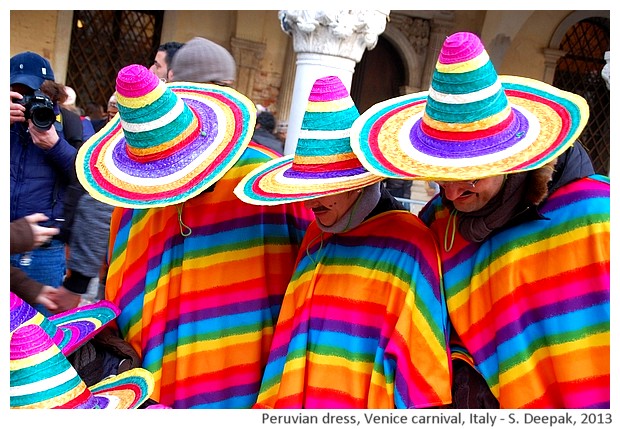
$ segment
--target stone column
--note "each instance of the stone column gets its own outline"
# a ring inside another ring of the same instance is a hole
[[[544,68],[543,81],[549,84],[553,84],[556,66],[559,59],[566,55],[566,51],[561,50],[557,49],[547,48],[543,50],[544,60],[545,70]]]
[[[283,31],[292,36],[294,50],[297,55],[295,77],[284,154],[292,154],[295,150],[310,91],[316,79],[331,75],[338,76],[349,91],[355,64],[360,61],[364,51],[375,47],[379,36],[385,29],[389,12],[385,10],[345,10],[335,11],[305,10],[280,10],[278,14]]]
[[[292,47],[292,41],[289,39],[284,65],[282,78],[278,98],[278,102],[276,118],[277,122],[276,129],[276,134],[287,135],[288,123],[290,114],[295,75],[295,54]]]

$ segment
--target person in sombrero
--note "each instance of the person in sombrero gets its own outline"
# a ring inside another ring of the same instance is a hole
[[[372,106],[352,125],[352,147],[366,168],[375,174],[399,178],[436,180],[441,191],[418,215],[433,231],[439,244],[447,304],[452,327],[451,350],[454,361],[454,407],[551,408],[610,408],[610,186],[608,177],[595,174],[589,158],[577,140],[589,117],[589,108],[584,98],[532,79],[512,76],[498,76],[478,36],[463,32],[450,35],[442,46],[429,92],[398,97]]]
[[[132,368],[112,373],[108,376],[93,383],[86,383],[76,368],[71,364],[69,357],[91,340],[114,320],[120,310],[111,302],[103,300],[56,314],[48,318],[11,291],[10,298],[10,407],[16,409],[47,409],[54,408],[77,409],[118,409],[137,408],[145,404],[153,390],[153,374],[142,368]],[[111,362],[105,364],[110,366]]]
[[[213,83],[227,83],[234,79],[235,65],[233,57],[221,46],[202,38],[195,38],[186,43],[174,56],[174,81],[165,85],[144,66],[131,65],[119,70],[116,82],[117,115],[79,151],[76,165],[81,182],[93,197],[115,206],[110,224],[109,266],[105,288],[105,297],[117,304],[121,312],[116,321],[123,338],[131,344],[141,357],[143,367],[153,372],[155,383],[152,400],[173,408],[249,408],[255,402],[280,306],[304,232],[313,215],[299,203],[277,207],[258,207],[241,202],[232,191],[244,175],[276,155],[250,141],[256,116],[254,103],[230,87]]]
[[[308,228],[282,306],[261,388],[255,408],[412,408],[435,407],[450,403],[450,371],[447,347],[447,316],[441,284],[437,247],[430,232],[415,215],[403,208],[380,183],[382,178],[367,172],[351,150],[349,136],[350,127],[359,114],[347,90],[338,77],[329,76],[314,81],[294,155],[284,156],[255,169],[236,186],[235,193],[249,204],[272,205],[301,201],[314,212],[315,219]]]

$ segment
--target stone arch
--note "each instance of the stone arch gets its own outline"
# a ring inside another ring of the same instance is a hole
[[[397,28],[387,25],[385,31],[380,35],[391,43],[399,54],[405,66],[406,80],[406,89],[403,90],[403,94],[407,93],[420,91],[424,64],[421,57],[416,52],[406,36]]]
[[[559,49],[562,39],[568,30],[570,28],[577,23],[585,19],[595,17],[601,17],[610,18],[610,11],[606,10],[590,11],[581,11],[572,12],[559,24],[550,40],[549,47],[551,49]]]

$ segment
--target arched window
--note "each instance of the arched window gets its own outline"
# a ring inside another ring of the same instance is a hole
[[[163,19],[163,11],[116,11],[112,10],[82,11],[75,10],[73,14],[73,23],[66,83],[75,90],[78,96],[78,104],[93,101],[104,106],[115,90],[115,82],[118,71],[129,64],[141,64],[147,67],[151,65],[160,42]]]
[[[601,72],[606,63],[604,58],[605,54],[610,48],[610,19],[605,17],[590,17],[581,20],[569,27],[562,37],[558,49],[567,53],[556,63],[553,85],[559,88],[579,94],[587,100],[590,108],[590,118],[579,139],[589,153],[597,173],[608,175],[610,167],[610,93],[602,77]]]

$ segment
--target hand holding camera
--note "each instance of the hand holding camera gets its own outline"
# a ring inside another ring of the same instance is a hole
[[[25,107],[20,102],[22,95],[18,92],[14,91],[10,91],[10,124],[12,125],[13,123],[26,121],[25,114]]]
[[[22,95],[16,92],[11,91],[11,123],[29,120],[29,129],[33,142],[42,149],[51,149],[58,141],[59,137],[53,125],[56,119],[53,102],[48,96],[39,90],[35,90],[33,94]]]

